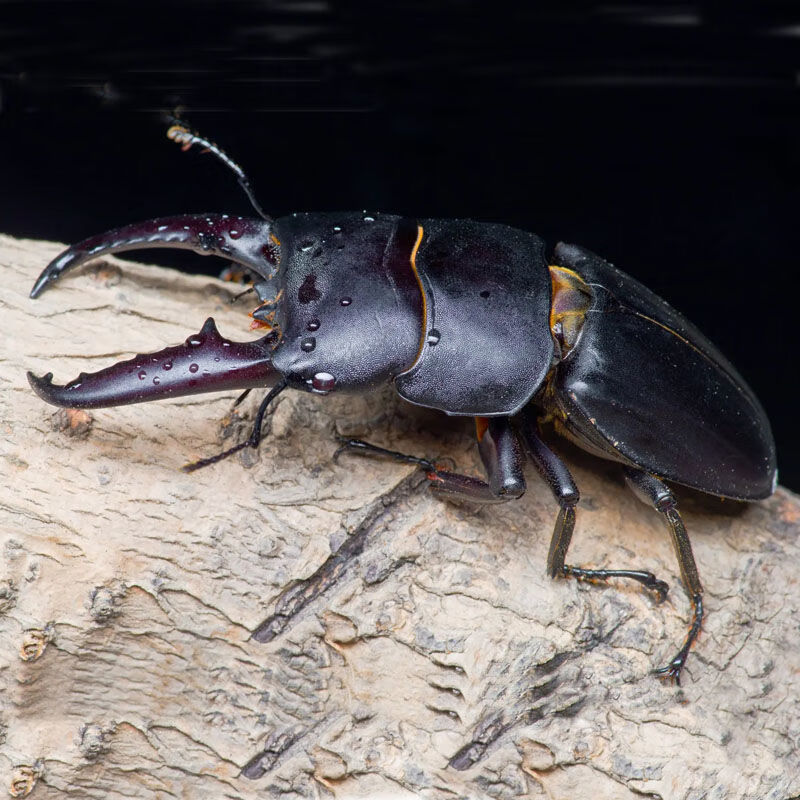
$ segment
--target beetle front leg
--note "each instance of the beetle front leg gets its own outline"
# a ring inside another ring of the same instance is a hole
[[[425,470],[433,492],[440,497],[482,504],[496,504],[521,497],[526,487],[523,472],[523,458],[519,443],[507,417],[488,418],[476,417],[476,423],[479,451],[489,482],[462,474],[440,469],[432,461],[386,449],[355,439],[343,439],[342,444],[335,457],[346,449],[365,454],[381,455],[406,463],[416,464]]]
[[[626,578],[636,580],[657,594],[660,603],[667,597],[668,585],[649,571],[620,569],[587,569],[566,564],[565,560],[575,525],[575,508],[580,498],[579,491],[567,467],[545,444],[539,436],[534,418],[528,414],[523,421],[522,431],[533,463],[550,488],[560,506],[549,548],[547,567],[550,577],[572,577],[582,581],[605,581],[610,578]]]
[[[674,680],[680,686],[680,675],[690,650],[700,631],[704,614],[702,599],[703,591],[689,539],[677,507],[675,497],[665,484],[657,478],[643,471],[630,467],[624,467],[625,481],[639,499],[651,505],[664,516],[669,526],[673,543],[680,567],[682,581],[692,604],[693,614],[688,633],[683,645],[668,665],[654,671],[658,676]]]

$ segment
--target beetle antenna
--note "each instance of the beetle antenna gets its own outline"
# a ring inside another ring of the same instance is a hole
[[[257,448],[261,439],[261,428],[266,411],[271,402],[287,387],[287,382],[283,380],[269,391],[259,407],[251,434],[246,440],[214,456],[198,460],[184,465],[181,469],[184,473],[189,473],[216,463],[247,447]],[[244,399],[243,395],[236,403]]]
[[[169,116],[171,124],[167,131],[167,138],[181,145],[183,151],[189,150],[193,145],[198,144],[204,148],[203,152],[210,152],[234,172],[240,185],[245,192],[252,206],[264,220],[271,222],[272,218],[265,213],[256,199],[249,181],[243,169],[232,159],[215,143],[202,136],[181,120],[175,116]]]

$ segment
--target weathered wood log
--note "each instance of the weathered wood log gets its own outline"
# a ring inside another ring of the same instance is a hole
[[[615,468],[562,445],[583,495],[571,557],[574,563],[651,569],[672,584],[669,600],[660,606],[638,585],[591,586],[547,579],[544,568],[555,504],[533,472],[523,500],[483,510],[440,503],[426,493],[423,476],[406,465],[347,456],[335,463],[336,432],[357,435],[408,453],[453,457],[466,472],[479,469],[470,424],[401,404],[389,390],[367,398],[281,395],[261,449],[186,476],[177,469],[185,462],[211,454],[246,434],[258,397],[231,413],[233,393],[73,414],[47,407],[29,390],[24,371],[54,372],[58,383],[133,354],[179,342],[213,313],[224,335],[245,339],[247,301],[229,302],[237,286],[110,259],[75,273],[34,303],[26,297],[33,279],[60,246],[0,237],[2,325],[2,445],[0,619],[4,790],[14,796],[102,798],[410,797],[441,798],[767,798],[781,800],[800,794],[800,584],[800,501],[782,488],[768,501],[746,507],[679,493],[706,591],[707,621],[678,689],[659,682],[649,671],[671,657],[684,636],[690,610],[662,519],[625,490]],[[250,638],[260,625],[268,642]]]

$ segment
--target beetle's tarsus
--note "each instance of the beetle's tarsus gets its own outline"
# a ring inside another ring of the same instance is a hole
[[[667,666],[654,670],[654,674],[663,679],[674,681],[676,685],[680,686],[680,676],[691,649],[701,630],[704,613],[702,594],[694,594],[692,598],[693,614],[692,622],[686,639],[680,649]]]
[[[606,582],[611,578],[626,578],[634,580],[640,583],[647,589],[652,591],[656,594],[658,603],[663,603],[668,594],[669,584],[659,579],[652,573],[648,571],[638,570],[612,569],[587,569],[564,564],[561,570],[560,575],[565,578],[572,577],[583,582]]]
[[[345,452],[354,452],[363,455],[373,455],[384,456],[399,462],[412,464],[420,467],[427,472],[429,471],[436,472],[437,468],[435,463],[430,460],[409,455],[377,446],[358,439],[353,439],[342,436],[336,436],[341,446],[336,450],[333,456],[334,462],[338,462],[339,456]]]

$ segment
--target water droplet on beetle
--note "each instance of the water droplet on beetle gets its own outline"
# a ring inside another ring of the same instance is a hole
[[[303,253],[307,252],[313,248],[314,242],[309,240],[305,240],[298,245],[298,252],[303,252]]]
[[[348,296],[347,296],[340,298],[340,305],[345,306],[349,306],[352,302],[352,298]]]
[[[190,347],[198,347],[202,345],[206,338],[198,334],[194,334],[185,340],[185,344]]]
[[[199,368],[198,364],[194,363],[193,363],[189,365],[189,370],[192,374],[197,372]]]
[[[162,365],[164,370],[170,370],[173,366],[171,361],[167,361],[169,362],[166,362]]]
[[[441,338],[441,333],[437,330],[439,329],[431,328],[427,335],[426,341],[430,346],[434,346],[438,344]]]
[[[363,217],[363,221],[369,223],[374,222],[375,218],[372,216],[367,215]]]
[[[228,232],[231,239],[237,239],[241,237],[242,233],[237,229],[230,229]]]
[[[300,345],[301,349],[305,352],[310,352],[314,350],[316,346],[316,341],[315,337],[307,337],[302,340]]]
[[[341,226],[334,226],[333,229],[334,233],[340,233],[342,230]]]
[[[319,320],[315,318],[310,320],[307,324],[306,329],[311,332],[315,331],[319,329],[321,324]]]
[[[318,391],[322,391],[326,392],[330,391],[334,388],[336,381],[335,377],[331,374],[326,372],[318,372],[313,377],[311,382],[312,388]]]
[[[154,385],[156,385],[160,384],[160,379],[158,376],[154,376],[152,381]]]
[[[147,375],[146,370],[142,369],[138,371],[137,376],[140,380],[144,380]]]

